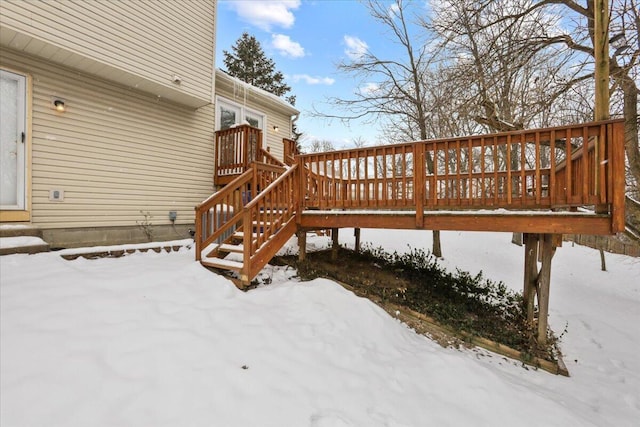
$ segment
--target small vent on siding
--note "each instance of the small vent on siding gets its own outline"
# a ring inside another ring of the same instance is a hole
[[[60,202],[64,201],[64,190],[58,189],[51,189],[49,193],[49,200],[52,201],[56,202]]]

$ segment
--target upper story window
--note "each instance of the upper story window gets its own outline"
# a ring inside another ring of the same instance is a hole
[[[245,121],[249,123],[252,126],[264,130],[265,119],[266,115],[260,112],[256,111],[222,98],[217,98],[216,130],[222,130],[227,129],[236,124],[241,124]]]

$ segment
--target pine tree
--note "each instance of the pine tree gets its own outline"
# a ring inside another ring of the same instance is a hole
[[[274,61],[266,56],[260,44],[255,37],[244,32],[232,47],[232,53],[223,49],[224,61],[228,74],[254,86],[267,91],[277,96],[283,96],[291,90],[291,87],[284,83],[284,76],[281,71],[276,71]],[[290,103],[294,106],[295,100],[295,96],[290,96],[285,98]]]

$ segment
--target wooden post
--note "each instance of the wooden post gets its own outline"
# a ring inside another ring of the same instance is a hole
[[[610,76],[609,69],[610,65],[609,56],[609,0],[594,0],[593,4],[594,10],[594,37],[595,83],[595,115],[594,119],[597,121],[607,120],[610,118],[609,111],[610,103],[609,84]],[[599,144],[604,143],[598,135],[595,139],[594,153],[595,163],[594,167],[595,179],[595,188],[596,196],[600,196],[601,188],[600,176],[599,172],[601,162]],[[598,204],[595,208],[596,213],[608,213],[608,205]],[[583,156],[587,156],[587,141],[583,141]],[[584,179],[588,179],[585,175]]]
[[[549,302],[550,287],[551,265],[552,260],[555,250],[553,243],[553,235],[549,234],[545,234],[541,236],[542,244],[542,263],[537,282],[538,292],[538,304],[539,308],[538,323],[538,344],[542,346],[547,344],[547,330],[548,324]]]
[[[299,254],[298,259],[301,263],[302,262],[306,259],[306,239],[307,235],[306,230],[298,230],[297,235],[299,250]]]
[[[424,142],[415,142],[413,146],[414,165],[413,178],[413,188],[416,213],[416,228],[424,228],[424,211],[425,189],[426,174],[425,169],[425,161]],[[430,201],[434,204],[434,199]]]
[[[534,318],[535,299],[536,291],[536,284],[538,277],[537,259],[538,255],[538,235],[528,233],[524,235],[525,252],[524,273],[524,282],[523,299],[525,304],[527,315],[527,321],[529,325],[533,324]]]
[[[251,281],[250,272],[251,251],[252,237],[252,227],[251,214],[249,210],[248,210],[243,213],[243,219],[242,221],[243,225],[242,229],[243,233],[243,266],[240,272],[240,280],[243,286],[249,286]]]
[[[360,240],[361,230],[360,228],[356,228],[354,229],[355,243],[355,252],[358,253],[360,252]]]
[[[337,228],[332,228],[332,248],[331,257],[332,261],[337,261],[338,257],[339,241],[338,243],[339,229]]]

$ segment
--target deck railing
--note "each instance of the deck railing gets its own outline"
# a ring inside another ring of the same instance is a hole
[[[259,159],[260,151],[262,147],[262,131],[249,125],[241,125],[215,132],[215,144],[216,162],[214,174],[214,182],[219,182],[222,177],[236,176],[241,174],[248,169],[251,163]]]
[[[295,164],[295,156],[300,155],[296,141],[291,139],[283,138],[284,150],[284,162],[289,165]]]
[[[419,213],[426,209],[544,209],[575,208],[586,205],[608,206],[609,210],[624,194],[624,182],[619,179],[625,175],[616,169],[624,170],[623,125],[621,119],[571,126],[415,142],[411,143],[300,155],[298,160],[302,177],[301,184],[302,203],[305,208],[331,209],[368,208],[393,209],[416,209]]]
[[[242,214],[244,207],[250,203],[259,193],[273,182],[284,172],[284,168],[272,165],[256,162],[245,172],[236,178],[221,190],[215,193],[195,208],[195,223],[196,231],[195,240],[197,261],[201,256],[201,251],[214,242],[234,231],[243,218]]]

